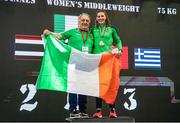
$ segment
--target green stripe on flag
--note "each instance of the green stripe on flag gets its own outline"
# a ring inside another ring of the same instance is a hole
[[[46,89],[51,90],[62,91],[66,92],[67,90],[67,85],[68,69],[68,65],[71,52],[71,48],[60,41],[51,35],[47,35],[49,36],[44,36],[43,38],[46,44],[45,47],[44,55],[41,67],[40,73],[37,80],[37,84],[36,85],[37,89]]]
[[[66,31],[65,30],[65,16],[63,15],[55,14],[54,17],[54,32],[58,33]]]

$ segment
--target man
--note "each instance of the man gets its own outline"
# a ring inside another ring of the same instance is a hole
[[[52,32],[47,29],[44,30],[43,33],[45,35],[51,34],[55,36],[59,39],[64,40],[68,39],[68,45],[80,51],[87,53],[91,53],[92,51],[93,41],[92,36],[89,32],[90,21],[90,17],[88,14],[84,13],[82,13],[78,18],[78,28],[72,29],[65,32],[61,34],[56,33]],[[86,109],[87,97],[83,95],[79,95],[70,93],[69,95],[69,99],[70,109],[69,107],[70,114],[70,118],[87,118],[88,116],[88,114],[86,114]],[[78,113],[76,108],[78,104],[80,113]]]

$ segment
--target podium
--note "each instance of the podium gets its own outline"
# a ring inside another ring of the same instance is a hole
[[[83,122],[95,122],[98,123],[107,122],[111,123],[109,122],[114,122],[118,123],[123,122],[135,123],[135,119],[133,117],[125,116],[120,116],[116,118],[103,117],[101,118],[84,118],[74,119],[66,118],[66,121],[69,122],[77,122],[75,123],[80,122],[80,123]]]

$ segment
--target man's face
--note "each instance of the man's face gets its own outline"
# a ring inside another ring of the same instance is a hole
[[[80,24],[78,24],[80,29],[83,30],[89,31],[87,30],[89,30],[90,20],[89,16],[85,15],[82,15],[79,19],[78,23]]]

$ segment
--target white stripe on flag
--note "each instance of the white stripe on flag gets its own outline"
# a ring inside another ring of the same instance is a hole
[[[16,38],[15,43],[24,44],[40,44],[41,45],[45,43],[41,40],[33,40],[21,39],[17,39]]]
[[[101,59],[101,55],[97,55],[96,57],[90,54],[85,56],[87,57],[86,58],[82,55],[75,50],[73,48],[71,54],[69,62],[69,64],[74,64],[68,66],[68,87],[67,91],[70,92],[76,93],[78,92],[79,94],[88,95],[99,97],[99,71],[98,66]],[[80,70],[77,68],[82,68],[85,70]],[[86,70],[87,70],[88,68],[88,71],[83,71]],[[91,57],[92,56],[94,57]],[[95,59],[92,59],[93,58]]]
[[[65,18],[65,31],[75,28],[79,27],[78,26],[78,16],[72,16],[66,15]]]
[[[135,59],[136,62],[160,62],[160,60],[151,60],[139,59]]]
[[[135,66],[159,66],[160,68],[160,64],[142,64],[138,63],[140,64],[136,63],[135,62]]]
[[[160,58],[160,56],[154,55],[144,55],[144,58]]]
[[[15,55],[18,56],[43,56],[44,54],[44,52],[40,52],[26,51],[15,51]]]
[[[155,54],[160,54],[160,51],[144,51],[144,53],[148,53]]]

